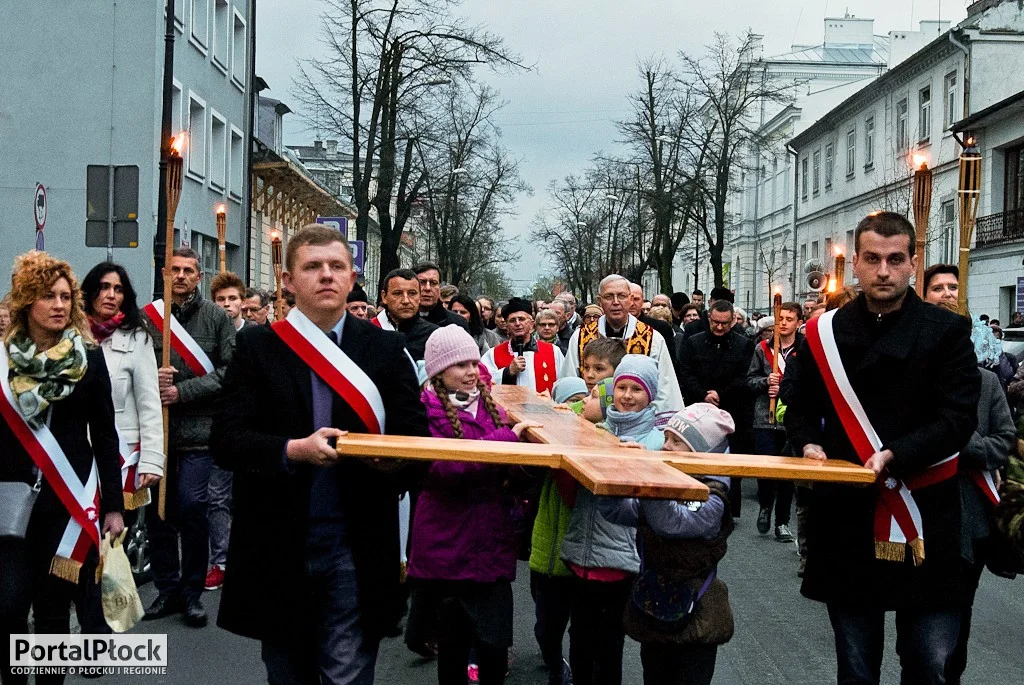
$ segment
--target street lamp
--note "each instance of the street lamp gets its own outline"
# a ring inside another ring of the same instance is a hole
[[[915,221],[917,265],[915,281],[915,288],[918,295],[923,297],[924,279],[924,273],[926,265],[926,247],[927,233],[932,197],[932,170],[928,168],[927,159],[924,155],[915,154],[913,158],[915,169],[913,177],[913,208]]]
[[[459,167],[452,170],[451,175],[455,176],[456,175],[465,174],[463,173],[468,173],[468,172],[467,168]]]
[[[219,257],[219,273],[224,273],[227,271],[226,258],[226,205],[222,203],[216,207],[216,224],[218,241]]]
[[[968,137],[964,143],[963,150],[959,158],[959,177],[958,196],[960,208],[960,228],[958,301],[958,310],[961,315],[969,315],[967,304],[967,291],[970,248],[980,196],[982,158],[973,137]]]

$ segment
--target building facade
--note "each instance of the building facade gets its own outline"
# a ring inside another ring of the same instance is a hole
[[[69,3],[0,3],[0,23],[7,31],[0,48],[0,62],[4,67],[4,96],[0,101],[0,138],[3,142],[3,162],[0,166],[0,215],[7,217],[0,246],[0,263],[11,264],[15,256],[36,246],[31,210],[37,182],[46,189],[45,250],[68,260],[80,276],[107,257],[107,247],[85,247],[87,207],[87,166],[138,167],[137,247],[115,248],[112,257],[127,268],[143,301],[153,292],[153,245],[157,215],[160,145],[165,16],[162,3],[125,3],[108,0]],[[175,7],[174,95],[172,105],[172,132],[186,131],[183,188],[177,214],[175,243],[185,240],[201,254],[203,271],[211,276],[218,269],[216,207],[226,205],[228,267],[241,272],[245,263],[245,231],[249,203],[248,168],[251,121],[253,0],[177,0]]]
[[[854,227],[867,213],[877,210],[896,211],[911,218],[912,174],[923,161],[933,170],[933,193],[925,255],[926,264],[956,261],[960,246],[957,215],[958,160],[962,147],[955,129],[970,128],[957,123],[1000,103],[1024,88],[1024,11],[1017,2],[992,0],[972,3],[965,20],[942,34],[833,109],[790,141],[798,161],[793,266],[797,274],[797,295],[807,293],[802,271],[807,259],[816,258],[831,272],[835,248],[853,255]],[[1002,289],[1014,285],[1021,266],[999,256],[1014,242],[1002,240],[998,245],[983,245],[972,255],[969,303],[973,311],[1001,306]],[[1024,133],[1020,116],[997,124],[998,115],[972,125],[993,127],[993,137],[988,142],[987,192],[978,216],[1002,212],[1001,159],[1008,157]],[[855,282],[851,269],[846,270],[846,284]]]

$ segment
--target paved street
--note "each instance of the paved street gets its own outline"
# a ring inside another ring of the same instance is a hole
[[[736,635],[720,652],[715,685],[824,685],[835,682],[831,633],[823,607],[800,597],[794,546],[758,536],[753,524],[757,509],[754,480],[745,481],[744,515],[730,541],[730,549],[721,568],[721,576],[729,586],[731,601],[736,617]],[[1004,685],[1024,682],[1024,585],[1019,581],[1007,581],[985,573],[977,598],[968,669],[964,682],[974,685]],[[167,632],[170,636],[169,675],[146,677],[146,683],[254,685],[265,681],[257,643],[234,636],[212,626],[200,631],[186,628],[177,617],[139,625],[135,632]],[[532,603],[529,596],[528,574],[524,563],[516,586],[515,663],[507,684],[522,685],[544,682],[540,659],[532,634]],[[400,638],[383,643],[377,670],[377,683],[421,685],[436,683],[435,666],[408,652]],[[642,681],[638,644],[626,639],[624,685],[639,685]],[[882,682],[897,685],[898,670],[890,637]],[[105,678],[98,682],[113,685],[142,682],[142,678]],[[203,596],[212,617],[216,613],[218,592]],[[154,597],[151,584],[141,592],[146,604]],[[87,682],[72,677],[68,683]]]

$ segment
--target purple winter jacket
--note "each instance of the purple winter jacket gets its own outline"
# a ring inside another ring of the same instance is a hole
[[[498,580],[514,580],[516,573],[516,552],[515,529],[512,519],[513,500],[503,485],[509,474],[508,467],[471,463],[437,461],[431,465],[415,507],[407,573],[410,578],[492,582]],[[517,442],[516,434],[508,427],[496,428],[482,401],[479,401],[475,417],[461,409],[459,413],[465,439]],[[451,439],[453,432],[440,400],[434,392],[425,389],[420,397],[426,408],[431,436]]]

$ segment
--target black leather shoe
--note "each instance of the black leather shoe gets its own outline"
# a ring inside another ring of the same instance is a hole
[[[160,594],[145,612],[143,620],[152,620],[161,618],[182,612],[186,606],[181,597],[164,594]]]
[[[199,597],[186,599],[185,608],[184,621],[186,625],[197,628],[206,626],[208,621],[207,615]]]

